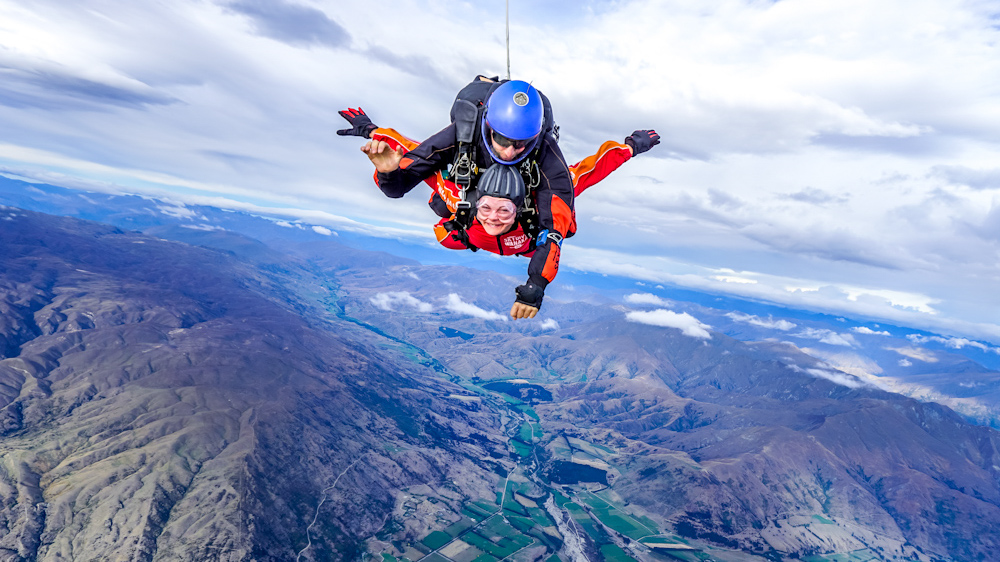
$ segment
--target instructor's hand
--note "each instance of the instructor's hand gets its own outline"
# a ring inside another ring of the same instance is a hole
[[[367,155],[379,173],[387,173],[392,172],[399,168],[400,161],[407,151],[401,147],[396,150],[392,150],[389,146],[387,142],[371,140],[360,148]]]
[[[520,302],[515,302],[512,307],[510,314],[513,319],[534,318],[540,309]]]
[[[534,318],[538,312],[542,303],[544,292],[543,288],[533,283],[530,280],[523,285],[518,286],[515,290],[516,295],[516,299],[510,312],[512,318],[516,319],[529,318]]]

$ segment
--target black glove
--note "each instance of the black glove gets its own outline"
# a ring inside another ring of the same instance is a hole
[[[445,222],[442,226],[449,232],[452,239],[463,244],[467,248],[473,251],[473,252],[478,251],[478,248],[470,243],[467,231],[461,225],[457,220],[451,220]]]
[[[636,130],[632,135],[625,139],[624,143],[632,148],[634,157],[649,150],[660,142],[660,136],[653,130]]]
[[[543,288],[529,281],[526,284],[518,286],[515,290],[516,294],[516,302],[528,305],[536,308],[540,308],[542,303],[544,292]]]
[[[349,122],[352,128],[338,130],[337,134],[341,136],[356,136],[369,138],[372,131],[378,128],[370,119],[360,107],[355,109],[350,108],[337,112]]]

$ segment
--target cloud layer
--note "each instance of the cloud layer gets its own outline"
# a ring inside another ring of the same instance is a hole
[[[994,3],[977,0],[907,0],[811,2],[636,0],[628,2],[531,3],[511,7],[511,60],[514,76],[531,80],[553,100],[563,151],[571,162],[590,154],[604,139],[620,140],[636,128],[657,128],[662,145],[628,163],[578,199],[579,234],[565,245],[563,267],[618,275],[930,329],[947,336],[1000,343],[1000,301],[994,294],[1000,275],[1000,87],[1000,36]],[[371,183],[370,165],[358,151],[359,139],[337,138],[338,109],[363,105],[377,122],[421,139],[442,128],[456,91],[476,73],[505,73],[503,6],[402,0],[388,10],[378,3],[343,4],[329,0],[179,0],[166,4],[148,0],[0,1],[0,171],[114,189],[276,209],[331,230],[345,227],[427,241],[434,216],[425,206],[426,192],[388,201]],[[475,29],[476,33],[441,33],[445,21],[448,29]]]

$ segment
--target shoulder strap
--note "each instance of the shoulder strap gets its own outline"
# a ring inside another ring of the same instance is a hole
[[[458,92],[450,113],[451,120],[455,125],[458,145],[450,176],[459,188],[461,200],[457,205],[456,219],[464,228],[470,225],[475,214],[473,211],[474,201],[468,201],[468,195],[479,172],[476,162],[476,150],[481,118],[485,103],[492,91],[502,83],[498,77],[488,78],[479,74],[475,79]]]

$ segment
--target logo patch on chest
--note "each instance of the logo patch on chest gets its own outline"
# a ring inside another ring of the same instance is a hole
[[[503,238],[503,242],[504,246],[512,249],[516,249],[520,248],[528,243],[530,239],[527,235],[522,233],[520,234]]]

